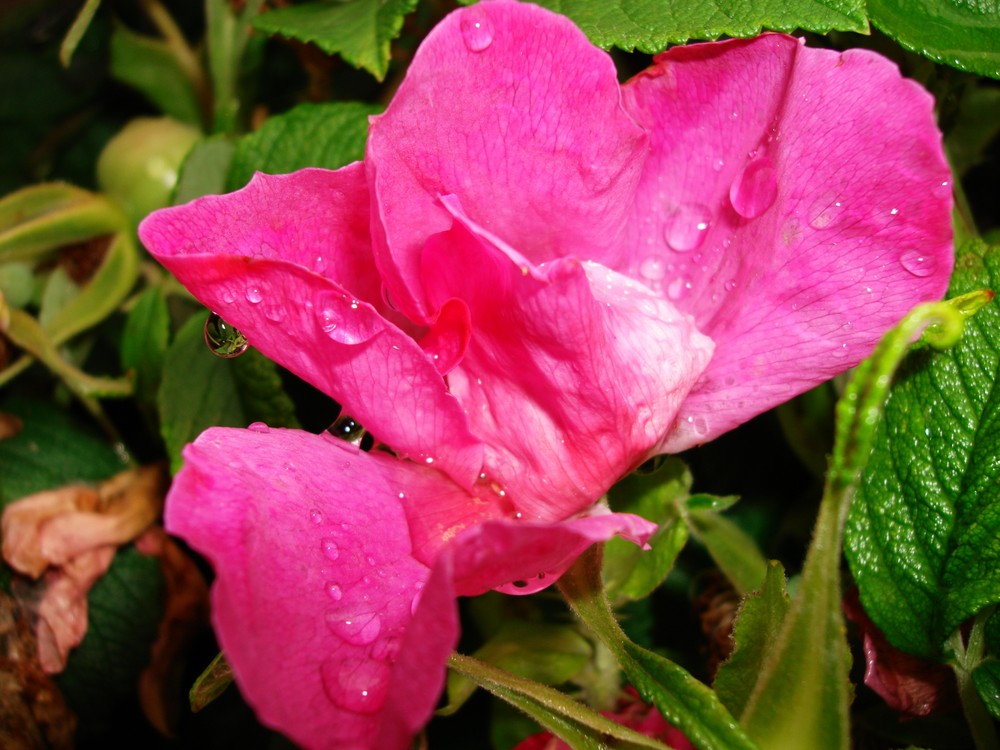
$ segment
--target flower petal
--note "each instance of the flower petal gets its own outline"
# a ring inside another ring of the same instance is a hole
[[[767,35],[758,38],[675,48],[658,57],[653,67],[623,86],[625,107],[650,132],[652,149],[638,192],[630,239],[632,275],[657,286],[680,308],[693,313],[700,329],[717,343],[717,353],[687,402],[680,423],[663,448],[676,451],[707,440],[856,364],[868,354],[882,333],[916,303],[942,295],[952,266],[949,174],[932,114],[933,99],[883,58],[861,49],[840,53],[806,48],[791,36]]]
[[[472,431],[485,442],[484,478],[493,483],[527,519],[545,521],[565,518],[590,506],[618,478],[646,458],[670,428],[683,401],[711,357],[713,343],[697,332],[688,316],[642,286],[595,263],[561,259],[536,267],[518,266],[500,240],[475,225],[450,201],[458,224],[428,241],[424,255],[424,285],[435,307],[456,296],[468,305],[472,333],[464,358],[448,375],[449,388],[465,408]]]
[[[656,530],[656,524],[631,514],[611,513],[603,506],[594,506],[590,515],[553,523],[545,523],[506,519],[487,521],[463,533],[444,553],[451,561],[456,591],[459,595],[474,596],[493,589],[510,594],[530,594],[547,587],[556,581],[589,546],[619,535],[642,546]]]
[[[632,195],[645,153],[645,137],[621,107],[615,68],[608,54],[594,47],[568,19],[528,4],[492,1],[457,11],[446,18],[426,37],[385,114],[372,120],[366,160],[382,236],[376,240],[376,251],[392,297],[411,318],[424,321],[432,313],[421,293],[419,265],[425,238],[450,227],[451,219],[437,201],[438,195],[457,194],[470,217],[537,262],[568,255],[610,261],[619,254]]]
[[[139,228],[145,246],[202,302],[243,333],[255,348],[340,402],[348,412],[378,438],[402,454],[422,458],[429,455],[458,482],[470,487],[481,469],[482,447],[469,430],[458,403],[449,395],[434,362],[397,323],[403,319],[383,302],[367,238],[367,193],[361,164],[335,171],[310,170],[274,177],[258,174],[247,187],[230,195],[205,197],[183,206],[153,213]]]
[[[167,500],[167,529],[182,536],[211,560],[217,574],[212,593],[214,622],[219,640],[243,692],[262,720],[306,747],[402,750],[431,713],[443,684],[446,658],[457,642],[458,624],[450,585],[428,586],[429,568],[412,557],[408,526],[397,494],[407,491],[410,473],[432,471],[389,457],[364,453],[331,437],[290,430],[253,431],[213,428],[185,450],[185,463]],[[451,480],[433,471],[448,486]]]

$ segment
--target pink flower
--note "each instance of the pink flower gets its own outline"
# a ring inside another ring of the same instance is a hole
[[[396,455],[365,453],[332,437],[285,430],[210,429],[189,447],[167,503],[167,526],[211,559],[218,575],[213,592],[215,627],[242,689],[263,720],[307,747],[402,748],[432,713],[458,629],[454,598],[491,589],[527,594],[550,584],[587,545],[618,533],[643,543],[651,525],[593,505],[616,479],[651,455],[701,443],[857,363],[913,304],[943,294],[952,264],[949,179],[928,95],[876,54],[810,50],[794,39],[779,35],[673,49],[622,87],[610,60],[564,18],[529,5],[492,1],[450,14],[425,40],[390,108],[373,122],[365,161],[336,170],[257,177],[243,190],[155,213],[140,228],[144,243],[200,300],[246,334],[252,345],[337,400]]]

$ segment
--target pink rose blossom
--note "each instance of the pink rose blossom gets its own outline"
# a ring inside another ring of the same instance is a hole
[[[332,437],[287,430],[210,429],[190,446],[167,502],[166,523],[214,563],[214,623],[238,683],[263,720],[308,747],[403,749],[433,710],[458,633],[455,597],[490,590],[527,594],[551,584],[588,545],[618,533],[643,544],[652,525],[594,504],[615,480],[653,454],[697,445],[856,364],[912,305],[943,294],[952,265],[949,179],[929,96],[876,54],[808,49],[797,39],[778,35],[672,49],[622,87],[610,59],[564,18],[530,5],[497,1],[454,12],[426,38],[386,114],[373,119],[365,161],[334,171],[311,169],[284,176],[257,175],[245,189],[155,213],[139,229],[145,245],[195,296],[244,333],[253,346],[335,399],[395,454],[365,452]]]

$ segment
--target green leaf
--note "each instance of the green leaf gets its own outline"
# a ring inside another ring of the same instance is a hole
[[[764,581],[767,568],[767,562],[754,540],[738,526],[720,513],[710,510],[691,511],[687,515],[688,525],[692,533],[705,547],[712,558],[740,594],[746,594],[758,589]]]
[[[1000,662],[996,659],[991,659],[981,663],[972,673],[972,679],[979,696],[986,708],[994,719],[1000,720]]]
[[[191,79],[179,65],[177,60],[167,43],[155,38],[135,33],[119,23],[112,33],[110,55],[110,71],[114,78],[138,90],[163,112],[183,121],[197,126],[201,126],[201,116],[197,93]]]
[[[192,712],[198,712],[218,698],[233,682],[232,668],[221,651],[196,680],[189,691],[189,700]]]
[[[908,49],[924,55],[934,61],[995,78],[1000,78],[1000,9],[995,0],[868,0],[868,13],[874,25]]]
[[[143,405],[152,406],[155,402],[155,396],[159,385],[169,339],[169,315],[165,298],[161,290],[154,286],[140,295],[128,316],[122,336],[120,355],[123,368],[134,371],[135,395]]]
[[[961,623],[1000,598],[1000,494],[996,489],[1000,476],[1000,392],[995,385],[1000,363],[1000,312],[994,302],[967,322],[965,338],[951,351],[934,355],[922,350],[911,357],[892,391],[869,464],[848,520],[846,553],[866,611],[895,647],[927,659],[941,658],[946,639]],[[1000,251],[973,239],[959,248],[949,297],[984,287],[1000,288]]]
[[[195,144],[183,162],[171,202],[172,205],[180,205],[205,195],[219,194],[225,192],[227,188],[226,179],[236,148],[234,143],[225,137],[219,136]]]
[[[203,340],[204,316],[196,313],[182,327],[168,350],[158,397],[161,428],[173,473],[182,465],[181,450],[205,429],[212,426],[244,427],[255,421],[263,421],[275,426],[296,426],[292,403],[284,393],[275,365],[258,352],[250,350],[236,359],[222,359],[211,354]]]
[[[735,649],[729,659],[721,665],[715,680],[714,687],[722,703],[736,716],[740,716],[769,655],[770,646],[777,642],[781,627],[790,605],[786,591],[784,568],[776,561],[771,561],[768,566],[765,581],[760,591],[744,599],[735,622],[733,633]]]
[[[302,104],[282,115],[270,118],[258,131],[240,140],[230,166],[226,189],[233,190],[243,187],[257,171],[273,174],[287,173],[308,167],[338,168],[363,157],[368,131],[368,117],[380,111],[376,106],[360,103],[332,103],[328,104]]]
[[[570,17],[595,44],[606,49],[615,46],[627,51],[636,50],[648,53],[660,53],[670,44],[686,42],[695,39],[715,39],[721,36],[746,37],[755,35],[763,29],[790,32],[800,29],[824,33],[833,30],[864,32],[868,29],[863,0],[706,0],[702,2],[681,0],[541,0],[538,4]]]
[[[605,545],[604,578],[608,596],[617,603],[646,598],[663,582],[688,538],[688,527],[678,512],[675,502],[687,496],[691,482],[690,472],[681,460],[668,457],[661,467],[651,474],[632,473],[616,484],[609,492],[609,499],[615,511],[634,513],[660,525],[649,541],[651,550],[644,550],[622,539],[612,539]]]
[[[0,441],[0,507],[27,495],[77,482],[89,483],[102,481],[125,468],[119,455],[101,436],[63,411],[50,404],[21,398],[6,398],[0,404],[0,411],[11,413],[19,417],[23,424],[21,432],[16,436]]]
[[[256,67],[264,39],[251,34],[250,22],[259,13],[263,0],[250,0],[242,4],[242,9],[237,13],[236,5],[226,0],[206,0],[208,58],[213,88],[214,132],[234,133],[240,123],[241,105],[248,98],[241,88],[252,69]]]
[[[964,315],[958,308],[945,302],[919,305],[883,338],[870,357],[857,366],[837,406],[834,448],[818,518],[795,599],[783,621],[778,639],[771,644],[759,677],[741,716],[741,723],[765,750],[790,750],[806,747],[822,750],[844,750],[849,746],[850,660],[841,605],[840,555],[845,519],[868,458],[893,375],[915,338],[923,331],[929,342],[937,346],[952,346],[961,335]]]
[[[474,681],[480,686],[523,711],[544,727],[578,750],[639,750],[643,748],[667,750],[665,745],[619,724],[550,687],[516,676],[467,656],[453,654],[447,663],[452,670]]]
[[[404,16],[413,11],[417,4],[416,0],[348,0],[344,2],[316,2],[279,9],[257,17],[253,22],[254,28],[269,34],[276,34],[301,41],[314,43],[328,54],[339,54],[350,64],[368,71],[380,81],[384,78],[389,63],[390,43],[401,31]]]
[[[109,569],[95,584],[88,596],[88,632],[78,648],[71,652],[66,669],[56,680],[68,703],[80,717],[79,738],[104,734],[121,721],[122,708],[135,699],[139,675],[149,662],[151,647],[163,614],[164,583],[158,560],[140,554],[131,546],[120,551]]]
[[[540,622],[508,621],[503,623],[498,633],[472,655],[480,661],[524,678],[548,685],[558,685],[572,679],[585,665],[592,655],[593,650],[589,642],[570,626]],[[449,705],[438,712],[443,715],[453,714],[474,693],[476,682],[457,672],[451,672],[448,677],[447,690]]]

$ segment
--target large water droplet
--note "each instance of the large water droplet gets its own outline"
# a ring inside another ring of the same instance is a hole
[[[659,256],[655,256],[648,257],[641,262],[639,272],[641,276],[650,281],[660,281],[666,276],[666,265],[663,259]]]
[[[707,420],[703,417],[689,417],[688,419],[696,435],[700,437],[705,436],[709,430],[709,426]]]
[[[921,277],[929,276],[934,270],[932,262],[930,258],[916,250],[906,250],[900,257],[900,263],[903,268],[914,276]]]
[[[699,204],[681,204],[668,220],[664,228],[664,237],[669,246],[677,252],[686,252],[700,247],[704,241],[711,223],[712,215],[708,208]]]
[[[231,358],[236,357],[245,352],[249,346],[246,337],[237,329],[229,325],[217,314],[212,312],[206,320],[203,332],[203,336],[207,346],[215,355],[224,358]]]
[[[255,287],[248,287],[245,293],[246,299],[253,304],[261,303],[263,295],[259,288]]]
[[[325,519],[323,514],[320,510],[313,508],[310,512],[310,519],[314,525],[322,525]]]
[[[334,540],[329,538],[323,540],[321,543],[321,548],[325,556],[332,561],[336,561],[339,557],[339,548]]]
[[[826,192],[812,203],[808,212],[809,225],[816,229],[826,229],[836,224],[840,219],[843,212],[843,203],[834,192]]]
[[[250,424],[247,429],[254,432],[259,433],[265,434],[269,432],[270,428],[266,423],[257,421]]]
[[[377,639],[381,631],[381,617],[375,613],[364,613],[344,618],[342,610],[331,610],[324,616],[329,629],[345,641],[353,645],[368,645]]]
[[[751,160],[730,187],[730,200],[735,210],[744,218],[751,219],[759,217],[773,205],[777,196],[777,175],[772,161],[767,156]]]
[[[390,665],[386,660],[370,659],[347,659],[327,658],[321,666],[321,677],[325,692],[332,702],[344,709],[356,713],[370,714],[378,711],[383,706],[390,678]]]
[[[348,415],[340,415],[328,429],[329,433],[340,439],[345,440],[350,443],[356,445],[360,444],[365,435],[365,428]]]
[[[470,51],[478,53],[488,49],[493,41],[493,27],[488,17],[481,12],[469,11],[463,18],[460,25],[463,39],[466,46]]]

